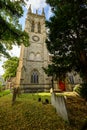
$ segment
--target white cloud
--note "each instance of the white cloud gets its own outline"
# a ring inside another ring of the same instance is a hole
[[[16,56],[19,57],[20,55],[20,47],[16,46],[13,46],[13,49],[8,53],[12,56]]]
[[[4,61],[5,63],[6,59],[7,58],[1,57],[0,57],[0,75],[3,75],[4,71],[2,67]]]
[[[0,67],[0,75],[3,75],[4,71],[2,67]]]
[[[34,9],[39,9],[47,7],[46,6],[46,0],[25,0],[27,4],[27,9],[30,5],[31,3],[31,7],[34,11]]]
[[[46,19],[48,20],[53,14],[51,10],[51,7],[48,7],[48,10],[46,14]]]

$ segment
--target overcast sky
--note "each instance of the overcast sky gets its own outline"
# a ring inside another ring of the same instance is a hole
[[[36,11],[36,9],[38,9],[38,13],[41,14],[42,10],[43,7],[45,11],[46,20],[47,19],[48,20],[51,15],[52,15],[50,7],[47,5],[45,1],[47,0],[25,0],[27,4],[26,8],[24,8],[24,14],[22,18],[20,19],[20,23],[22,26],[23,31],[25,26],[25,21],[27,13],[27,11],[31,3],[31,8],[33,13],[37,12]],[[20,47],[14,46],[13,45],[13,50],[10,51],[10,53],[12,56],[16,56],[19,57],[20,53]],[[1,58],[2,61],[0,61],[0,74],[1,76],[4,72],[2,66],[3,62],[7,59]]]

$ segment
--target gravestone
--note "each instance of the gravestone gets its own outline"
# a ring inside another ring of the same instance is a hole
[[[60,96],[56,95],[53,91],[51,94],[51,104],[55,107],[58,114],[60,116],[66,121],[69,122],[68,117],[66,106],[65,101],[65,99],[63,95],[58,95]]]

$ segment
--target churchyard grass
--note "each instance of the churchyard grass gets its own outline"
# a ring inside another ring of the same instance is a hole
[[[35,93],[30,94],[26,93],[28,94],[22,94],[18,97],[17,97],[16,101],[12,107],[12,94],[7,95],[2,97],[0,97],[0,130],[76,130],[80,129],[80,128],[84,121],[87,117],[87,106],[85,106],[84,101],[84,100],[79,97],[75,96],[67,96],[66,103],[68,111],[69,116],[70,124],[66,123],[63,119],[60,118],[56,112],[55,108],[50,104],[50,98],[51,94],[49,93],[39,93],[33,94]],[[47,99],[49,100],[49,104],[46,104],[45,101]],[[39,98],[41,98],[41,101],[38,101]]]

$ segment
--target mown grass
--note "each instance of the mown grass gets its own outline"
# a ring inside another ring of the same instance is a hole
[[[73,96],[68,96],[66,101],[68,112],[69,117],[70,121],[70,124],[66,123],[63,119],[60,118],[51,104],[50,105],[50,94],[46,93],[38,93],[36,94],[24,94],[20,95],[20,97],[16,99],[16,101],[14,105],[12,107],[12,95],[10,94],[6,96],[0,98],[0,130],[79,130],[84,121],[87,117],[86,112],[87,114],[87,106],[85,106],[84,101],[84,100],[79,97]],[[44,104],[45,100],[46,99],[48,99],[49,100],[49,104]],[[38,102],[38,98],[41,98],[41,102]]]

